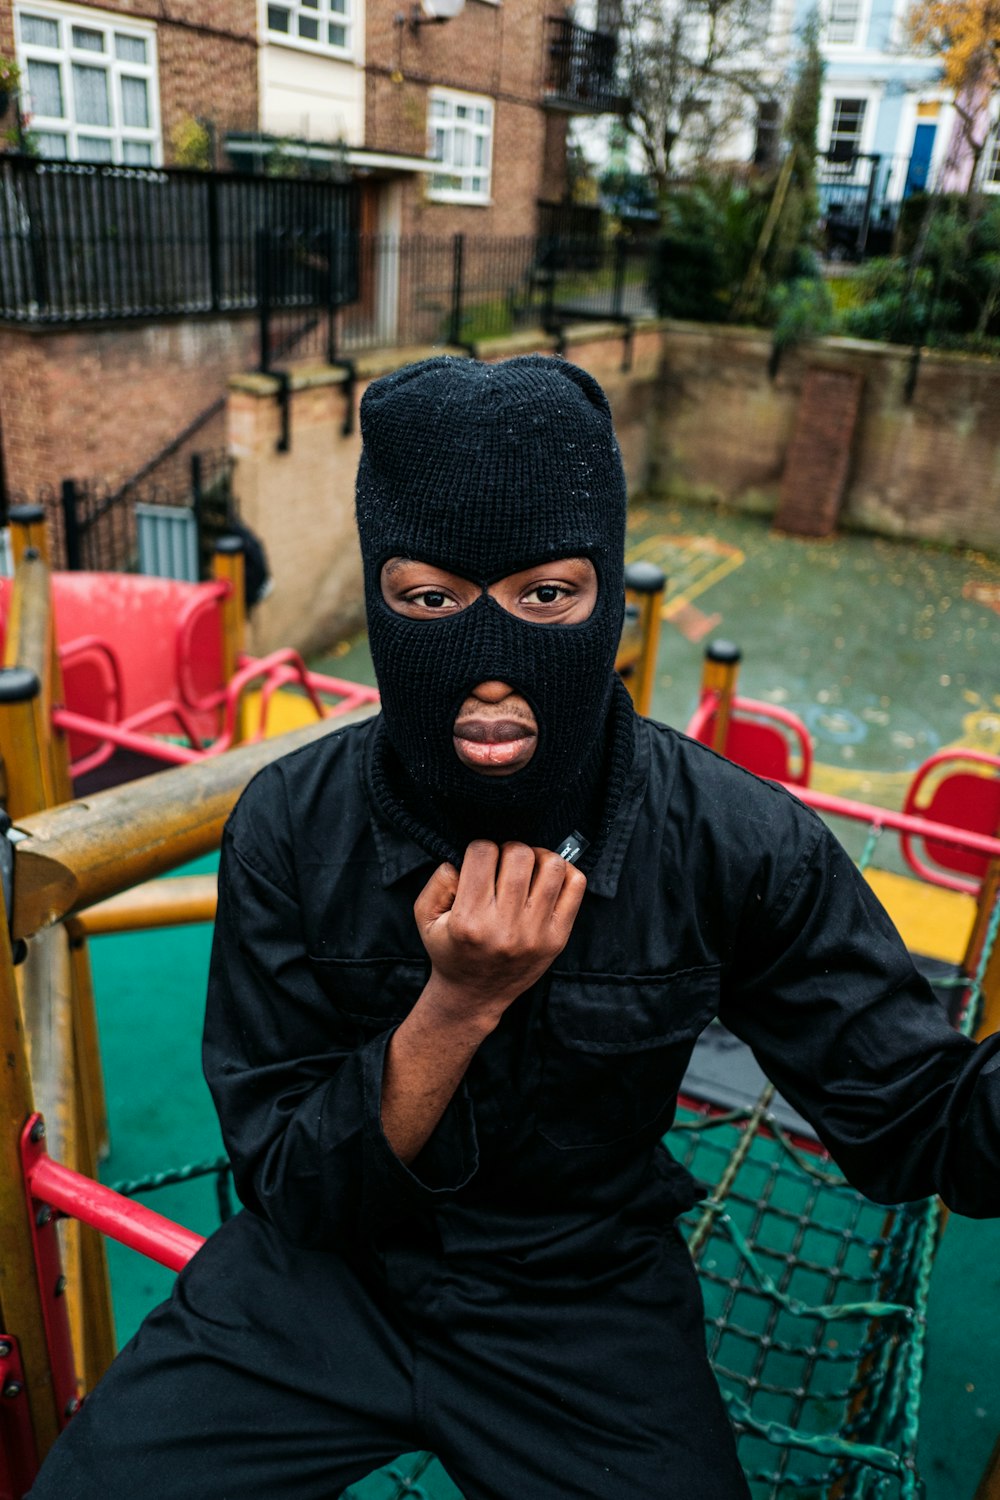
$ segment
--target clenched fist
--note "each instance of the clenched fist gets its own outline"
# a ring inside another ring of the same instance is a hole
[[[505,844],[502,849],[484,840],[469,844],[460,873],[448,864],[437,868],[413,907],[419,930],[432,964],[432,983],[436,1005],[458,1024],[477,1018],[491,1030],[506,1008],[544,973],[566,945],[586,887],[586,877],[554,852],[518,843]]]

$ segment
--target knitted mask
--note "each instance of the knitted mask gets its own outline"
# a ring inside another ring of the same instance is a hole
[[[606,396],[590,374],[560,359],[532,355],[495,364],[441,356],[404,368],[370,384],[360,405],[363,451],[357,481],[357,515],[363,561],[371,649],[381,695],[384,731],[404,768],[415,781],[437,795],[471,797],[486,808],[538,809],[564,794],[601,739],[609,709],[624,602],[623,560],[626,486]],[[502,680],[529,702],[539,727],[535,751],[527,765],[505,777],[486,777],[461,764],[452,745],[453,726],[460,707],[478,683]],[[537,564],[565,557],[588,557],[596,570],[599,596],[587,621],[567,626],[524,621],[509,613],[485,592],[488,584]],[[379,580],[383,564],[393,556],[420,560],[473,580],[485,591],[474,603],[439,620],[411,620],[392,611],[383,599]]]

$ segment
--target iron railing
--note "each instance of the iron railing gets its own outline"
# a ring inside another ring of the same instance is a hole
[[[321,272],[314,283],[315,301],[277,307],[266,294],[261,296],[261,369],[269,370],[309,359],[336,362],[370,349],[434,345],[468,347],[532,326],[555,332],[570,319],[611,318],[625,321],[656,313],[649,289],[650,246],[621,237],[546,235],[499,238],[458,234],[451,237],[363,235],[357,241],[352,301],[327,300],[323,294],[330,283]]]
[[[617,39],[613,33],[587,29],[565,18],[549,17],[547,21],[547,61],[545,87],[545,103],[576,113],[623,113],[627,103],[618,86],[617,71]]]
[[[839,160],[835,157],[821,158],[817,186],[827,258],[858,260],[870,256],[890,255],[902,201],[915,189],[911,159],[906,156],[870,154],[850,154]]]
[[[190,510],[196,523],[202,575],[207,576],[207,563],[213,542],[238,515],[238,504],[232,488],[233,460],[224,449],[172,456],[170,463],[119,484],[100,478],[66,478],[56,484],[43,484],[32,494],[14,490],[8,497],[10,507],[36,503],[45,509],[53,566],[74,571],[134,571],[138,565],[139,550],[135,507],[145,505]]]
[[[258,247],[261,231],[306,229],[347,242],[356,227],[356,189],[349,184],[224,173],[44,161],[12,155],[0,156],[0,319],[20,323],[58,323],[255,309],[259,283]]]

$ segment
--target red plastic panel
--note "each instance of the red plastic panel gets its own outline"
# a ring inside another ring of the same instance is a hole
[[[217,587],[213,584],[196,584],[142,575],[84,572],[52,574],[57,637],[61,646],[87,635],[104,639],[119,660],[122,682],[122,716],[127,718],[161,701],[183,699],[177,676],[177,639],[187,610],[206,600],[208,617],[218,623]],[[208,738],[216,732],[216,717],[208,712],[199,718],[199,731]],[[214,686],[221,689],[221,655],[214,664],[217,675]],[[212,666],[204,646],[205,668],[199,674],[201,683]],[[76,704],[67,694],[68,706],[87,713],[83,704]],[[169,733],[177,732],[175,724],[161,726]]]
[[[1000,826],[1000,778],[989,778],[967,772],[955,772],[942,779],[926,805],[919,809],[930,820],[989,835],[995,834]],[[928,858],[948,869],[982,878],[988,862],[980,856],[929,839],[925,845]]]

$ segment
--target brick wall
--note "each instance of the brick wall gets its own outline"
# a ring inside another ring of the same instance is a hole
[[[7,487],[33,494],[41,484],[57,483],[64,477],[100,476],[115,484],[137,470],[225,391],[229,376],[256,363],[257,324],[253,315],[52,332],[0,328],[0,365],[5,373],[0,394],[0,420]],[[224,434],[218,429],[202,438],[203,447],[218,441]]]
[[[460,231],[488,235],[532,234],[536,225],[538,199],[562,194],[565,176],[566,116],[554,116],[542,106],[546,61],[546,14],[560,14],[562,5],[545,6],[544,0],[505,0],[502,5],[470,0],[462,14],[443,25],[423,25],[415,34],[409,25],[399,26],[394,18],[407,9],[391,0],[370,0],[367,12],[366,143],[375,148],[425,155],[427,147],[427,92],[434,84],[494,99],[492,202],[484,206],[441,204],[429,199],[424,181],[408,183],[404,201],[402,232],[445,235]]]
[[[256,0],[212,0],[210,7],[199,0],[172,0],[167,18],[162,0],[105,0],[88,8],[156,22],[162,135],[165,162],[171,163],[171,133],[186,115],[218,121],[221,127],[233,122],[248,125],[257,120],[257,21]],[[0,0],[0,54],[14,56],[13,0]]]

